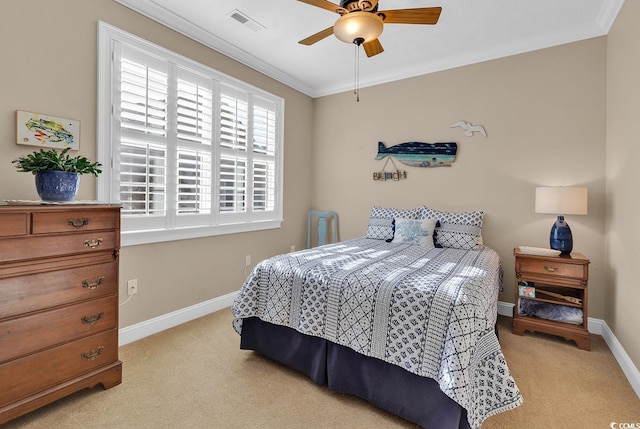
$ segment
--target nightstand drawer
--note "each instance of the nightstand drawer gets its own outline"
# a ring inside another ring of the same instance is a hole
[[[115,328],[117,324],[117,296],[105,298],[86,302],[45,312],[36,313],[30,316],[0,322],[0,362],[48,348],[58,344]],[[43,325],[47,329],[42,329]]]
[[[32,226],[32,234],[40,234],[64,232],[75,232],[99,230],[114,229],[118,228],[119,217],[114,216],[112,212],[106,211],[75,210],[71,212],[45,212],[33,213]]]
[[[519,260],[519,270],[521,274],[553,276],[557,276],[567,278],[584,279],[588,275],[585,271],[585,265],[568,263],[561,261],[557,257],[555,261],[545,260],[523,259]]]

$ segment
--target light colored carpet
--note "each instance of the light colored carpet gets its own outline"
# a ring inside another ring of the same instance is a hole
[[[80,392],[5,424],[2,429],[62,428],[66,429],[203,428],[296,428],[412,428],[416,426],[353,397],[332,392],[325,387],[316,385],[304,376],[250,352],[239,350],[239,336],[232,330],[230,310],[224,310],[120,348],[120,358],[123,362],[123,384],[104,392],[101,388]],[[609,428],[611,422],[640,422],[640,402],[601,337],[592,335],[592,352],[580,351],[573,343],[541,334],[515,336],[510,333],[510,319],[501,318],[499,329],[504,352],[515,379],[525,398],[525,404],[514,410],[491,417],[483,424],[483,429],[524,428]]]

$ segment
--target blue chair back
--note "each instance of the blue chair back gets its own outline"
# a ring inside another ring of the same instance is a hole
[[[328,223],[333,219],[333,223],[331,226],[332,240],[329,242],[334,243],[338,241],[338,214],[334,211],[323,211],[311,210],[308,214],[307,248],[311,248],[312,235],[312,231],[317,224],[317,245],[318,247],[329,243],[327,240],[327,235]],[[314,221],[314,217],[317,218],[317,223]]]

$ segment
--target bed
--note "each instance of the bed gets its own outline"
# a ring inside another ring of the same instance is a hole
[[[497,315],[497,299],[502,279],[500,259],[495,251],[481,244],[481,211],[479,220],[456,214],[436,211],[423,207],[411,211],[373,207],[364,237],[270,258],[258,264],[246,280],[233,304],[233,327],[241,336],[241,349],[252,350],[304,373],[318,384],[326,384],[334,391],[358,396],[377,406],[425,428],[479,428],[487,417],[514,408],[522,403],[522,397],[510,373],[500,347],[495,326]],[[450,245],[452,236],[458,244]],[[472,222],[480,225],[469,229]]]

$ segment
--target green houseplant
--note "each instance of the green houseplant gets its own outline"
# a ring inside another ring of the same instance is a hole
[[[45,201],[72,201],[77,193],[80,175],[89,174],[97,177],[102,171],[99,167],[103,166],[98,162],[92,162],[84,156],[71,156],[67,153],[71,148],[66,148],[61,151],[53,149],[42,149],[20,157],[12,161],[19,172],[30,172],[35,175],[36,188],[41,199]]]

